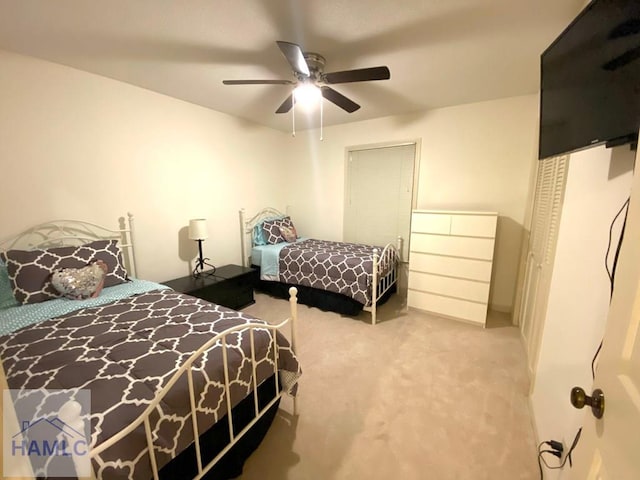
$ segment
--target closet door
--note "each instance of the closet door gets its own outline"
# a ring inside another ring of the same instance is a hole
[[[402,259],[408,259],[408,243],[412,205],[414,204],[414,174],[416,158],[416,144],[409,144],[349,151],[346,179],[344,222],[344,239],[348,242],[371,244],[383,246],[387,243],[396,244],[398,235],[403,238],[403,246]]]
[[[527,352],[529,373],[532,377],[536,369],[546,310],[559,224],[568,168],[568,155],[546,159],[538,163],[538,168],[528,253],[523,292],[521,299],[519,323]]]

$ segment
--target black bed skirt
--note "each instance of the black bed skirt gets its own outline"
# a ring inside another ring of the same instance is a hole
[[[255,287],[258,290],[278,298],[289,299],[289,288],[293,286],[298,290],[298,303],[349,316],[357,316],[363,309],[364,305],[344,295],[329,291],[327,291],[305,286],[288,284],[279,282],[258,280]],[[378,307],[383,304],[397,291],[397,284],[394,284],[377,302]],[[259,269],[259,267],[253,266],[251,267]]]
[[[253,451],[258,447],[272,424],[278,409],[280,401],[279,399],[203,478],[213,480],[227,480],[236,478],[241,475],[244,464]],[[225,416],[199,437],[200,441],[203,467],[209,462],[225,447],[229,444],[229,432],[227,416]],[[195,449],[193,444],[160,470],[159,475],[161,480],[191,479],[197,475],[197,469]],[[234,433],[239,433],[254,417],[255,410],[253,394],[252,393],[233,408]],[[259,408],[264,408],[275,396],[275,379],[273,375],[258,386]]]

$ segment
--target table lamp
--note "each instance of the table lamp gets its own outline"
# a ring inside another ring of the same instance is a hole
[[[208,236],[206,223],[206,219],[192,219],[189,221],[188,236],[190,240],[195,240],[198,242],[199,256],[198,260],[196,261],[196,265],[193,271],[193,276],[198,277],[203,274],[205,265],[212,268],[206,273],[209,275],[214,273],[216,268],[207,262],[208,258],[203,258],[202,243]]]

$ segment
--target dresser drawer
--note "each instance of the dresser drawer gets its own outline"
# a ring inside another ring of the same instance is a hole
[[[411,242],[410,246],[411,252],[426,252],[434,254],[477,259],[492,260],[493,256],[494,242],[494,238],[482,238],[464,237],[433,235],[429,234],[413,233],[411,236]]]
[[[427,253],[412,252],[410,256],[410,270],[418,272],[428,272],[441,275],[445,275],[473,280],[489,282],[491,278],[492,264],[490,260],[480,260],[427,254]]]
[[[414,232],[440,234],[448,235],[450,233],[451,215],[446,214],[426,213],[413,213],[412,218],[411,230]]]
[[[489,283],[461,279],[410,271],[409,278],[408,288],[412,290],[416,290],[424,292],[449,296],[483,303],[486,302],[489,294]]]
[[[483,325],[485,324],[487,309],[487,304],[473,302],[441,296],[409,289],[407,302],[409,307],[448,316],[459,318],[471,322]]]
[[[482,237],[492,238],[495,236],[497,220],[497,216],[493,215],[451,215],[451,235]]]

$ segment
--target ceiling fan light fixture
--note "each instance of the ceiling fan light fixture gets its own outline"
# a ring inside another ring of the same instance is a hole
[[[278,108],[275,113],[280,115],[291,111],[292,123],[292,134],[295,138],[295,108],[298,103],[302,109],[310,113],[319,108],[320,120],[320,140],[323,140],[323,98],[349,113],[359,110],[360,106],[328,85],[344,83],[349,83],[390,79],[389,67],[382,66],[324,73],[325,59],[322,55],[316,53],[303,51],[299,45],[290,42],[276,41],[278,46],[292,69],[295,80],[223,80],[224,85],[254,85],[258,84],[271,85],[297,85],[291,93]]]
[[[300,106],[305,109],[310,110],[316,107],[320,102],[322,96],[320,88],[314,84],[310,83],[302,83],[295,88],[293,93],[295,100],[295,104]]]

